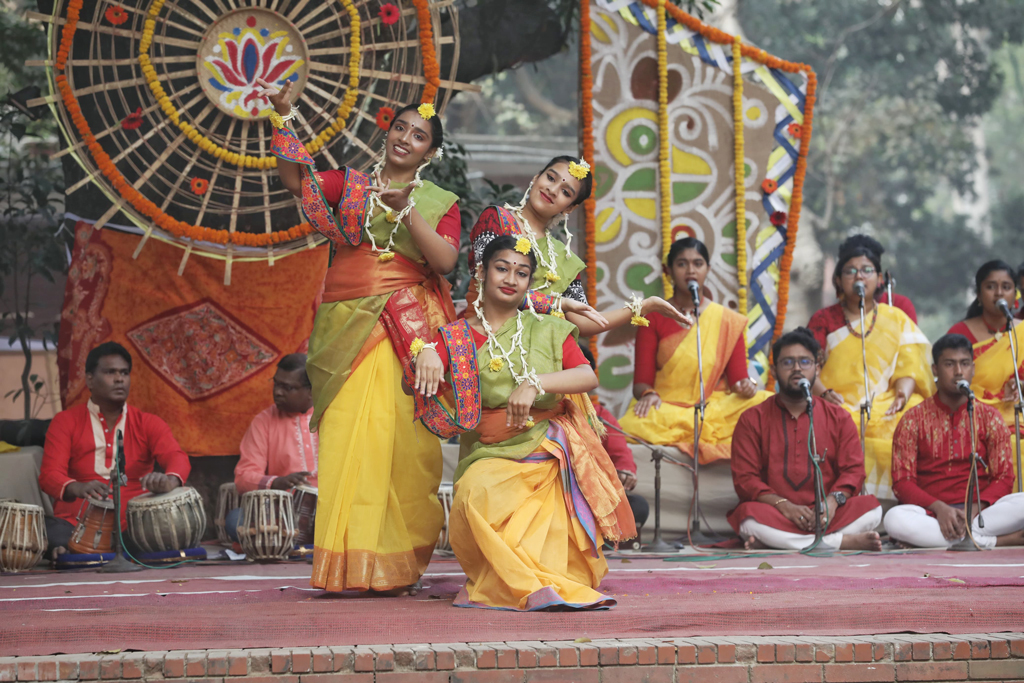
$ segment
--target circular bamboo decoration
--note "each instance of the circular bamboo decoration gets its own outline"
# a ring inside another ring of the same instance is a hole
[[[321,170],[349,166],[365,171],[375,162],[384,131],[375,124],[378,110],[419,101],[424,82],[416,7],[411,0],[208,0],[140,0],[114,4],[105,0],[83,2],[63,71],[55,67],[72,0],[57,0],[51,18],[49,71],[52,103],[69,148],[88,176],[67,188],[68,195],[93,182],[112,200],[112,206],[95,224],[100,228],[122,211],[149,236],[181,246],[186,252],[229,260],[271,260],[324,242],[317,232],[292,240],[284,234],[305,222],[295,198],[280,184],[269,149],[272,131],[265,104],[251,96],[250,78],[284,64],[277,78],[295,78],[295,101],[301,112],[294,123],[301,138],[308,143],[335,126],[337,134],[314,154]],[[254,235],[282,234],[260,246],[247,246],[226,238],[226,244],[171,234],[129,202],[98,165],[89,144],[98,144],[127,184],[179,224]],[[445,66],[435,107],[442,112],[454,89],[476,89],[455,81],[459,52],[458,16],[451,0],[429,0],[434,48]],[[354,107],[341,125],[335,124],[350,84],[353,42],[358,42],[358,79]],[[232,38],[240,58],[229,71],[235,82],[220,90],[211,84],[228,78],[210,58],[224,57]],[[57,88],[63,76],[94,139],[85,138]],[[153,74],[177,118],[200,135],[190,134],[168,115],[150,84]],[[394,4],[400,11],[396,22],[386,26],[380,19],[381,4]],[[353,41],[353,12],[358,18],[358,41]],[[210,145],[226,150],[221,158],[210,152]],[[246,49],[260,61],[246,63]]]

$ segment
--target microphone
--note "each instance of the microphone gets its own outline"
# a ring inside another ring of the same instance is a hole
[[[863,308],[864,306],[865,292],[865,288],[863,283],[858,281],[854,283],[854,289],[860,300],[860,307]]]
[[[809,404],[813,401],[813,398],[811,390],[811,383],[805,378],[801,378],[798,382],[798,386],[802,391]]]
[[[1010,309],[1008,304],[1004,298],[1000,298],[995,301],[996,305],[1003,314],[1008,321],[1012,321],[1013,317]]]
[[[965,380],[959,380],[956,385],[958,391],[965,396],[972,400],[974,399],[974,395],[969,383]]]
[[[690,280],[687,282],[687,286],[690,293],[695,306],[699,308],[700,304],[700,293],[698,283],[694,280]]]

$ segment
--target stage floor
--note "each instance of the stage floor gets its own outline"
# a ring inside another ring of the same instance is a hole
[[[721,559],[705,557],[677,561],[621,554],[612,559],[602,590],[618,599],[618,606],[611,611],[572,613],[521,613],[453,608],[451,603],[465,579],[456,560],[435,556],[424,579],[424,590],[415,597],[387,598],[327,593],[308,587],[310,564],[303,562],[263,564],[212,562],[126,574],[38,571],[0,577],[0,654],[13,656],[100,652],[108,650],[178,650],[391,644],[704,636],[855,635],[897,633],[994,633],[1021,629],[1024,619],[1024,548],[972,553],[929,551],[813,557],[791,554]]]

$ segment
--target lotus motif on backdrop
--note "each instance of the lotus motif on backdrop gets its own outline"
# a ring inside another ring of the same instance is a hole
[[[230,33],[220,33],[218,43],[213,49],[214,55],[207,56],[204,65],[211,75],[208,83],[221,92],[221,103],[243,118],[268,116],[271,108],[269,100],[259,94],[261,87],[256,82],[257,77],[280,87],[286,82],[298,80],[298,71],[305,61],[291,55],[293,51],[286,31],[271,32],[266,29],[256,29],[256,17],[248,17],[246,28],[236,28]]]

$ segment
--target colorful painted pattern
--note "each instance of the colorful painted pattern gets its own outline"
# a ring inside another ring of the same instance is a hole
[[[595,232],[598,299],[622,302],[634,291],[646,295],[663,293],[660,279],[663,244],[658,213],[658,64],[656,47],[657,11],[641,2],[593,0],[591,26],[595,155]],[[694,235],[707,245],[713,260],[704,295],[734,311],[739,309],[736,211],[733,61],[731,51],[668,17],[666,21],[670,197],[670,239]],[[786,225],[774,226],[769,217],[776,211],[788,212],[799,145],[788,129],[790,122],[803,123],[805,83],[793,82],[794,76],[743,57],[739,66],[744,82],[740,112],[743,125],[749,296],[748,355],[753,373],[763,374],[776,318],[780,262],[786,242]],[[619,336],[601,341],[601,395],[613,411],[626,406],[632,381],[633,344]],[[779,187],[769,194],[760,189],[767,178]]]

